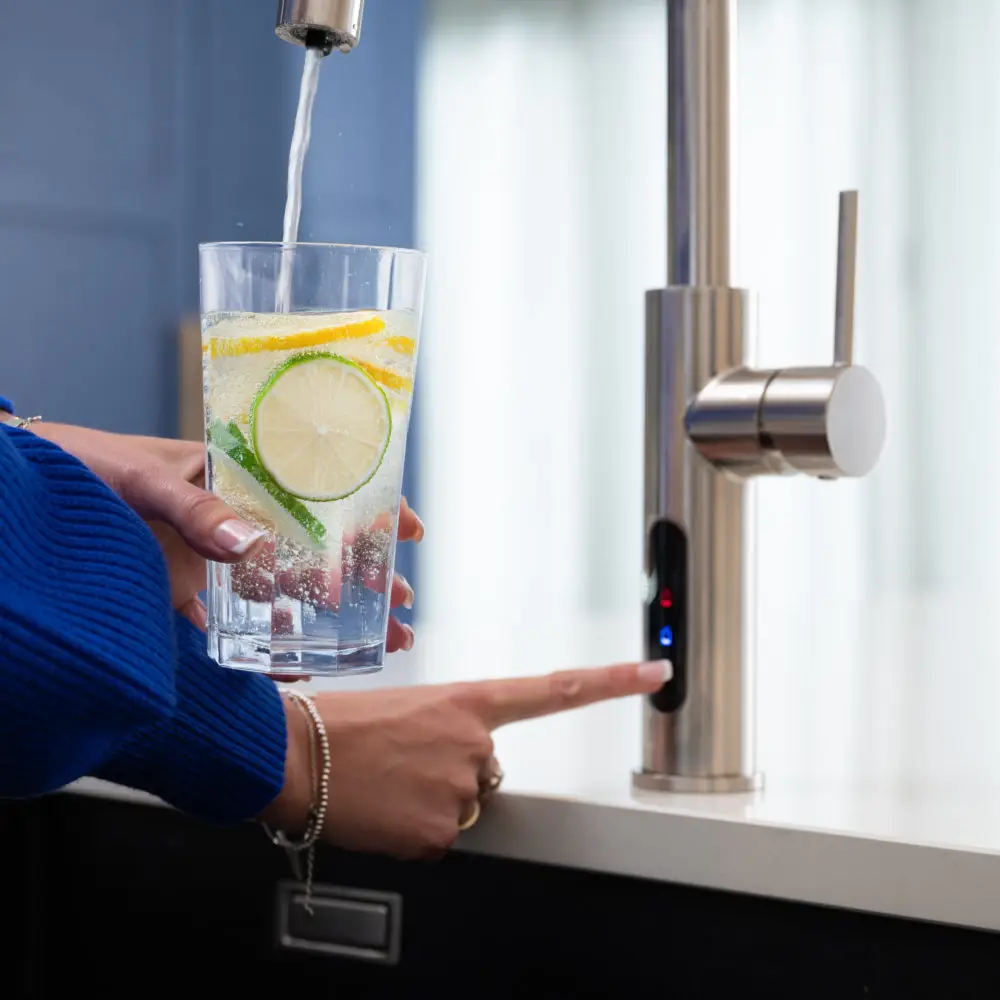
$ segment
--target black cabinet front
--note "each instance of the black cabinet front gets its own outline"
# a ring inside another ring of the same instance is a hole
[[[313,925],[299,912],[282,925],[291,948],[280,945],[281,895],[289,896],[287,861],[255,827],[226,831],[203,828],[170,811],[67,795],[40,802],[0,807],[0,868],[5,932],[0,941],[1,997],[63,998],[93,991],[107,998],[153,996],[298,999],[325,996],[340,998],[644,997],[945,998],[1000,996],[1000,940],[996,935],[651,882],[455,853],[440,864],[407,864],[326,850],[319,859],[318,880],[327,893]],[[340,942],[343,948],[307,948],[316,939]]]

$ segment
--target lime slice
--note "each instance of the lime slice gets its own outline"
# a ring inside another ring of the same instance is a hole
[[[258,461],[236,423],[216,420],[209,431],[209,443],[262,487],[279,508],[295,522],[315,544],[322,544],[326,536],[326,527],[300,501],[286,492],[271,478]],[[289,530],[278,525],[280,532],[286,536],[292,534]]]
[[[251,438],[260,464],[280,487],[296,498],[314,501],[334,501],[352,495],[369,481],[380,467],[387,449],[392,429],[391,411],[386,394],[362,366],[338,355],[326,353],[306,353],[290,359],[273,373],[255,397],[251,411]]]

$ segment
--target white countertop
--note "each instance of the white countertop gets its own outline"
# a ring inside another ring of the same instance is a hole
[[[635,700],[606,704],[566,715],[513,726],[496,734],[498,753],[506,772],[503,793],[460,843],[460,850],[990,929],[1000,930],[1000,728],[992,724],[1000,701],[1000,672],[994,665],[990,610],[965,599],[950,605],[875,606],[854,618],[859,624],[798,664],[761,664],[758,704],[759,750],[767,785],[756,795],[686,796],[632,792],[629,776],[638,759],[640,709]],[[378,676],[310,685],[313,689],[366,687],[531,673],[565,666],[596,664],[637,656],[638,616],[626,615],[597,621],[553,623],[530,639],[510,625],[504,637],[488,632],[441,636],[424,629],[414,652],[399,656]],[[89,780],[72,786],[75,791],[147,802],[156,800]]]

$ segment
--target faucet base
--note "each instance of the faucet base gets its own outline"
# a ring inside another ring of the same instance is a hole
[[[760,772],[750,775],[694,776],[665,774],[643,771],[634,771],[632,781],[633,787],[639,790],[691,794],[725,794],[755,792],[761,790],[764,784],[764,776]]]

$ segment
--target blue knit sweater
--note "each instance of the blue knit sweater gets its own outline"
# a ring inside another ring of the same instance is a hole
[[[283,785],[286,734],[283,709],[274,683],[264,676],[222,669],[205,654],[205,636],[171,609],[168,577],[159,546],[145,524],[82,464],[56,446],[24,430],[0,427],[0,797],[27,797],[55,790],[82,776],[93,775],[153,793],[181,809],[210,822],[233,823],[259,814]]]

